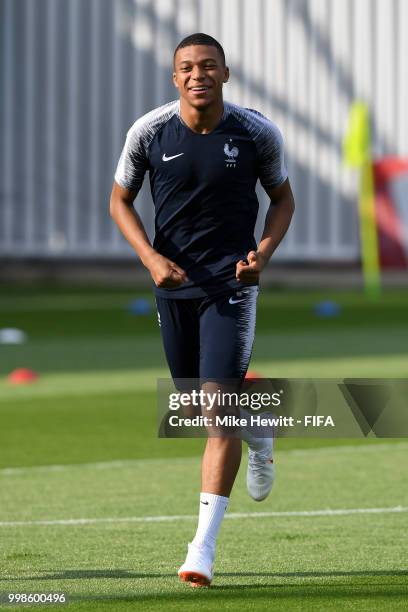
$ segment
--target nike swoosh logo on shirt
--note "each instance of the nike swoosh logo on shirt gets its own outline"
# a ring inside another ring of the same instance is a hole
[[[177,154],[169,157],[167,157],[165,153],[164,153],[162,157],[162,160],[165,162],[169,161],[180,156],[184,155],[184,153]]]
[[[242,299],[235,300],[231,297],[229,300],[230,305],[231,304],[235,304],[241,302],[245,300],[245,298],[240,298]]]
[[[209,502],[208,501],[204,502],[206,501],[202,501],[200,502],[204,505],[209,505]]]

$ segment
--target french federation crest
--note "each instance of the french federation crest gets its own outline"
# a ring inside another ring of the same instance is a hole
[[[226,156],[225,163],[226,161],[226,167],[231,167],[229,168],[235,167],[237,162],[237,158],[239,154],[239,150],[238,147],[234,146],[230,147],[230,143],[226,143],[224,146],[224,152]],[[230,139],[230,142],[232,142],[232,139]]]

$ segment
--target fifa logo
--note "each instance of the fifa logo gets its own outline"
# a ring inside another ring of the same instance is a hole
[[[226,161],[226,167],[228,168],[236,167],[237,160],[238,154],[239,156],[239,151],[238,147],[235,146],[230,149],[230,147],[229,143],[226,143],[224,147],[224,152],[226,156],[225,163]],[[232,142],[232,139],[230,139],[230,142]]]

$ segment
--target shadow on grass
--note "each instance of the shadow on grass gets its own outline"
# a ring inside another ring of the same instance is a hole
[[[310,605],[314,601],[320,610],[323,605],[333,609],[334,602],[349,602],[367,600],[380,597],[388,601],[383,603],[386,609],[398,609],[395,606],[406,598],[407,591],[406,585],[380,584],[373,585],[367,584],[356,585],[348,583],[342,584],[290,584],[262,585],[212,586],[208,588],[192,588],[187,585],[180,585],[181,590],[170,589],[164,592],[138,593],[127,595],[120,593],[108,595],[89,594],[79,595],[71,595],[67,592],[67,602],[88,610],[94,609],[92,602],[96,604],[98,610],[106,607],[114,610],[119,609],[120,603],[144,605],[153,604],[178,604],[200,602],[207,606],[210,602],[217,603],[236,601],[237,609],[242,609],[240,605],[244,602],[283,602],[290,609],[291,601],[301,601],[305,597]]]
[[[175,572],[167,573],[136,572],[122,569],[112,570],[90,570],[69,570],[23,578],[22,581],[62,581],[57,587],[67,594],[67,606],[82,610],[107,609],[112,610],[129,609],[135,605],[160,607],[172,604],[171,610],[176,606],[188,606],[201,604],[207,609],[211,603],[221,605],[232,602],[240,609],[250,601],[255,605],[268,606],[272,599],[281,608],[278,602],[289,610],[293,601],[308,601],[308,609],[323,609],[350,602],[371,601],[372,598],[380,598],[385,609],[398,609],[406,599],[408,592],[407,576],[408,570],[386,570],[306,572],[221,572],[217,574],[215,584],[209,588],[195,589],[178,581]],[[98,593],[98,584],[94,584],[94,592],[90,592],[89,585],[85,586],[88,592],[73,594],[63,580],[84,580],[85,579],[126,579],[133,580],[134,584],[127,584],[134,592],[127,593],[121,592],[108,594]],[[137,579],[154,579],[151,593],[148,585]],[[237,584],[217,584],[217,579],[226,582],[238,578]],[[305,583],[305,578],[313,579]],[[156,582],[158,578],[164,582]],[[337,578],[344,578],[340,582]],[[254,583],[255,578],[259,583]]]
[[[130,570],[119,569],[115,570],[90,570],[69,570],[41,575],[23,577],[3,578],[0,577],[0,581],[20,581],[59,580],[96,579],[104,578],[107,579],[123,579],[176,578],[176,572],[166,573],[141,573]],[[316,578],[359,577],[391,577],[408,576],[408,569],[406,570],[372,570],[350,571],[326,571],[284,572],[216,572],[216,578],[228,577],[255,578]],[[280,586],[274,583],[258,585],[259,584],[250,584],[242,585],[256,588],[270,586]],[[240,588],[239,583],[234,585],[213,587],[218,589],[231,588]]]

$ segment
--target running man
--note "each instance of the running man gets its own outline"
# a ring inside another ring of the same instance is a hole
[[[294,201],[285,166],[282,138],[277,126],[257,111],[223,101],[223,85],[230,78],[222,46],[210,36],[198,32],[182,40],[175,50],[173,80],[180,99],[155,109],[138,119],[129,130],[115,175],[110,204],[111,215],[152,276],[165,354],[173,379],[199,379],[203,381],[225,379],[243,380],[248,368],[255,332],[255,314],[260,274],[287,231],[294,211]],[[252,498],[259,501],[268,495],[273,484],[272,439],[256,438],[244,432],[239,436],[208,436],[202,462],[202,478],[197,532],[189,546],[185,562],[179,570],[179,577],[193,586],[204,586],[211,584],[217,536],[241,460],[241,436],[248,444],[247,488]],[[155,209],[155,238],[152,246],[139,216],[132,206],[141,186],[147,170]],[[255,189],[258,178],[271,200],[261,240],[257,246],[254,237],[254,229],[259,207]]]

